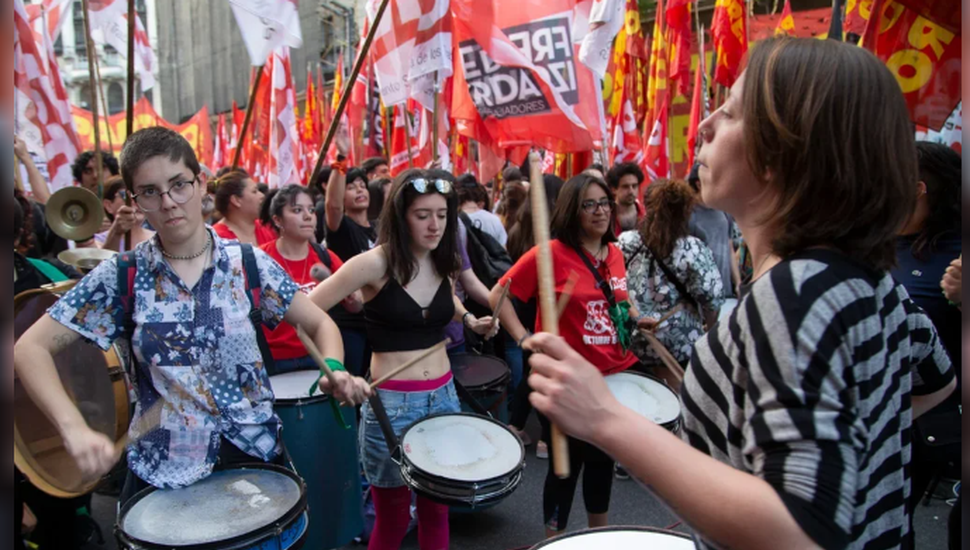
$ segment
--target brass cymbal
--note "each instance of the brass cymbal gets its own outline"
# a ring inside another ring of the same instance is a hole
[[[117,255],[116,251],[93,248],[79,248],[71,250],[66,250],[58,254],[57,258],[61,261],[78,269],[83,272],[87,272],[94,269],[101,261],[112,258]]]
[[[100,199],[92,191],[79,187],[68,187],[53,193],[46,204],[46,214],[47,222],[54,233],[63,238],[76,241],[83,241],[89,239],[101,228],[104,217],[104,210]]]

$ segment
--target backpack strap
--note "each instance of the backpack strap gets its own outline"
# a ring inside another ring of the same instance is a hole
[[[123,333],[126,338],[130,339],[135,329],[135,324],[133,319],[134,305],[135,300],[134,295],[134,283],[137,270],[137,262],[133,251],[126,251],[118,256],[117,265],[117,287],[122,305],[124,318],[123,319],[124,326]]]
[[[252,245],[247,243],[240,243],[244,270],[245,288],[251,307],[249,316],[256,333],[257,343],[265,365],[273,365],[272,355],[264,333],[262,329],[263,321],[260,307],[262,286],[255,254]]]
[[[332,262],[329,254],[324,247],[317,243],[311,241],[309,244],[316,254],[320,260],[328,269],[333,270],[332,266]]]
[[[56,283],[69,280],[69,277],[66,275],[55,266],[43,260],[28,257],[24,257],[28,262],[52,283]]]

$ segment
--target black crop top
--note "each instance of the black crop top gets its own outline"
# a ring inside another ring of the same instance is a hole
[[[390,277],[382,289],[370,300],[364,304],[365,326],[369,342],[374,352],[389,352],[425,349],[438,343],[444,339],[444,328],[452,320],[455,311],[450,281],[447,277],[443,279],[429,306],[423,309],[401,286],[394,278]]]

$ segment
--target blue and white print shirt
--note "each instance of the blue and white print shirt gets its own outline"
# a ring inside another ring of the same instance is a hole
[[[214,470],[222,436],[247,454],[267,462],[280,454],[280,421],[273,409],[273,393],[249,314],[251,306],[247,295],[241,246],[236,242],[222,240],[208,227],[213,240],[213,261],[192,290],[186,286],[163,258],[157,236],[135,248],[137,271],[132,292],[134,300],[132,346],[138,367],[129,366],[138,399],[129,439],[135,442],[128,447],[129,468],[142,479],[159,488],[183,487],[205,478]],[[124,311],[118,287],[118,258],[100,264],[47,311],[52,318],[106,350],[124,333]],[[253,248],[262,286],[260,308],[264,324],[271,329],[281,323],[298,287],[275,261],[258,249]],[[161,398],[160,419],[139,419]],[[137,433],[139,426],[147,426],[147,433]]]

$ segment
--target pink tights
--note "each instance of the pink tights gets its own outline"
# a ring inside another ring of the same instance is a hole
[[[368,550],[398,550],[405,535],[410,521],[410,512],[411,494],[408,487],[380,488],[371,486],[376,515],[374,528],[368,546]],[[417,501],[419,549],[424,550],[448,550],[449,542],[448,507],[431,501],[419,495]]]

